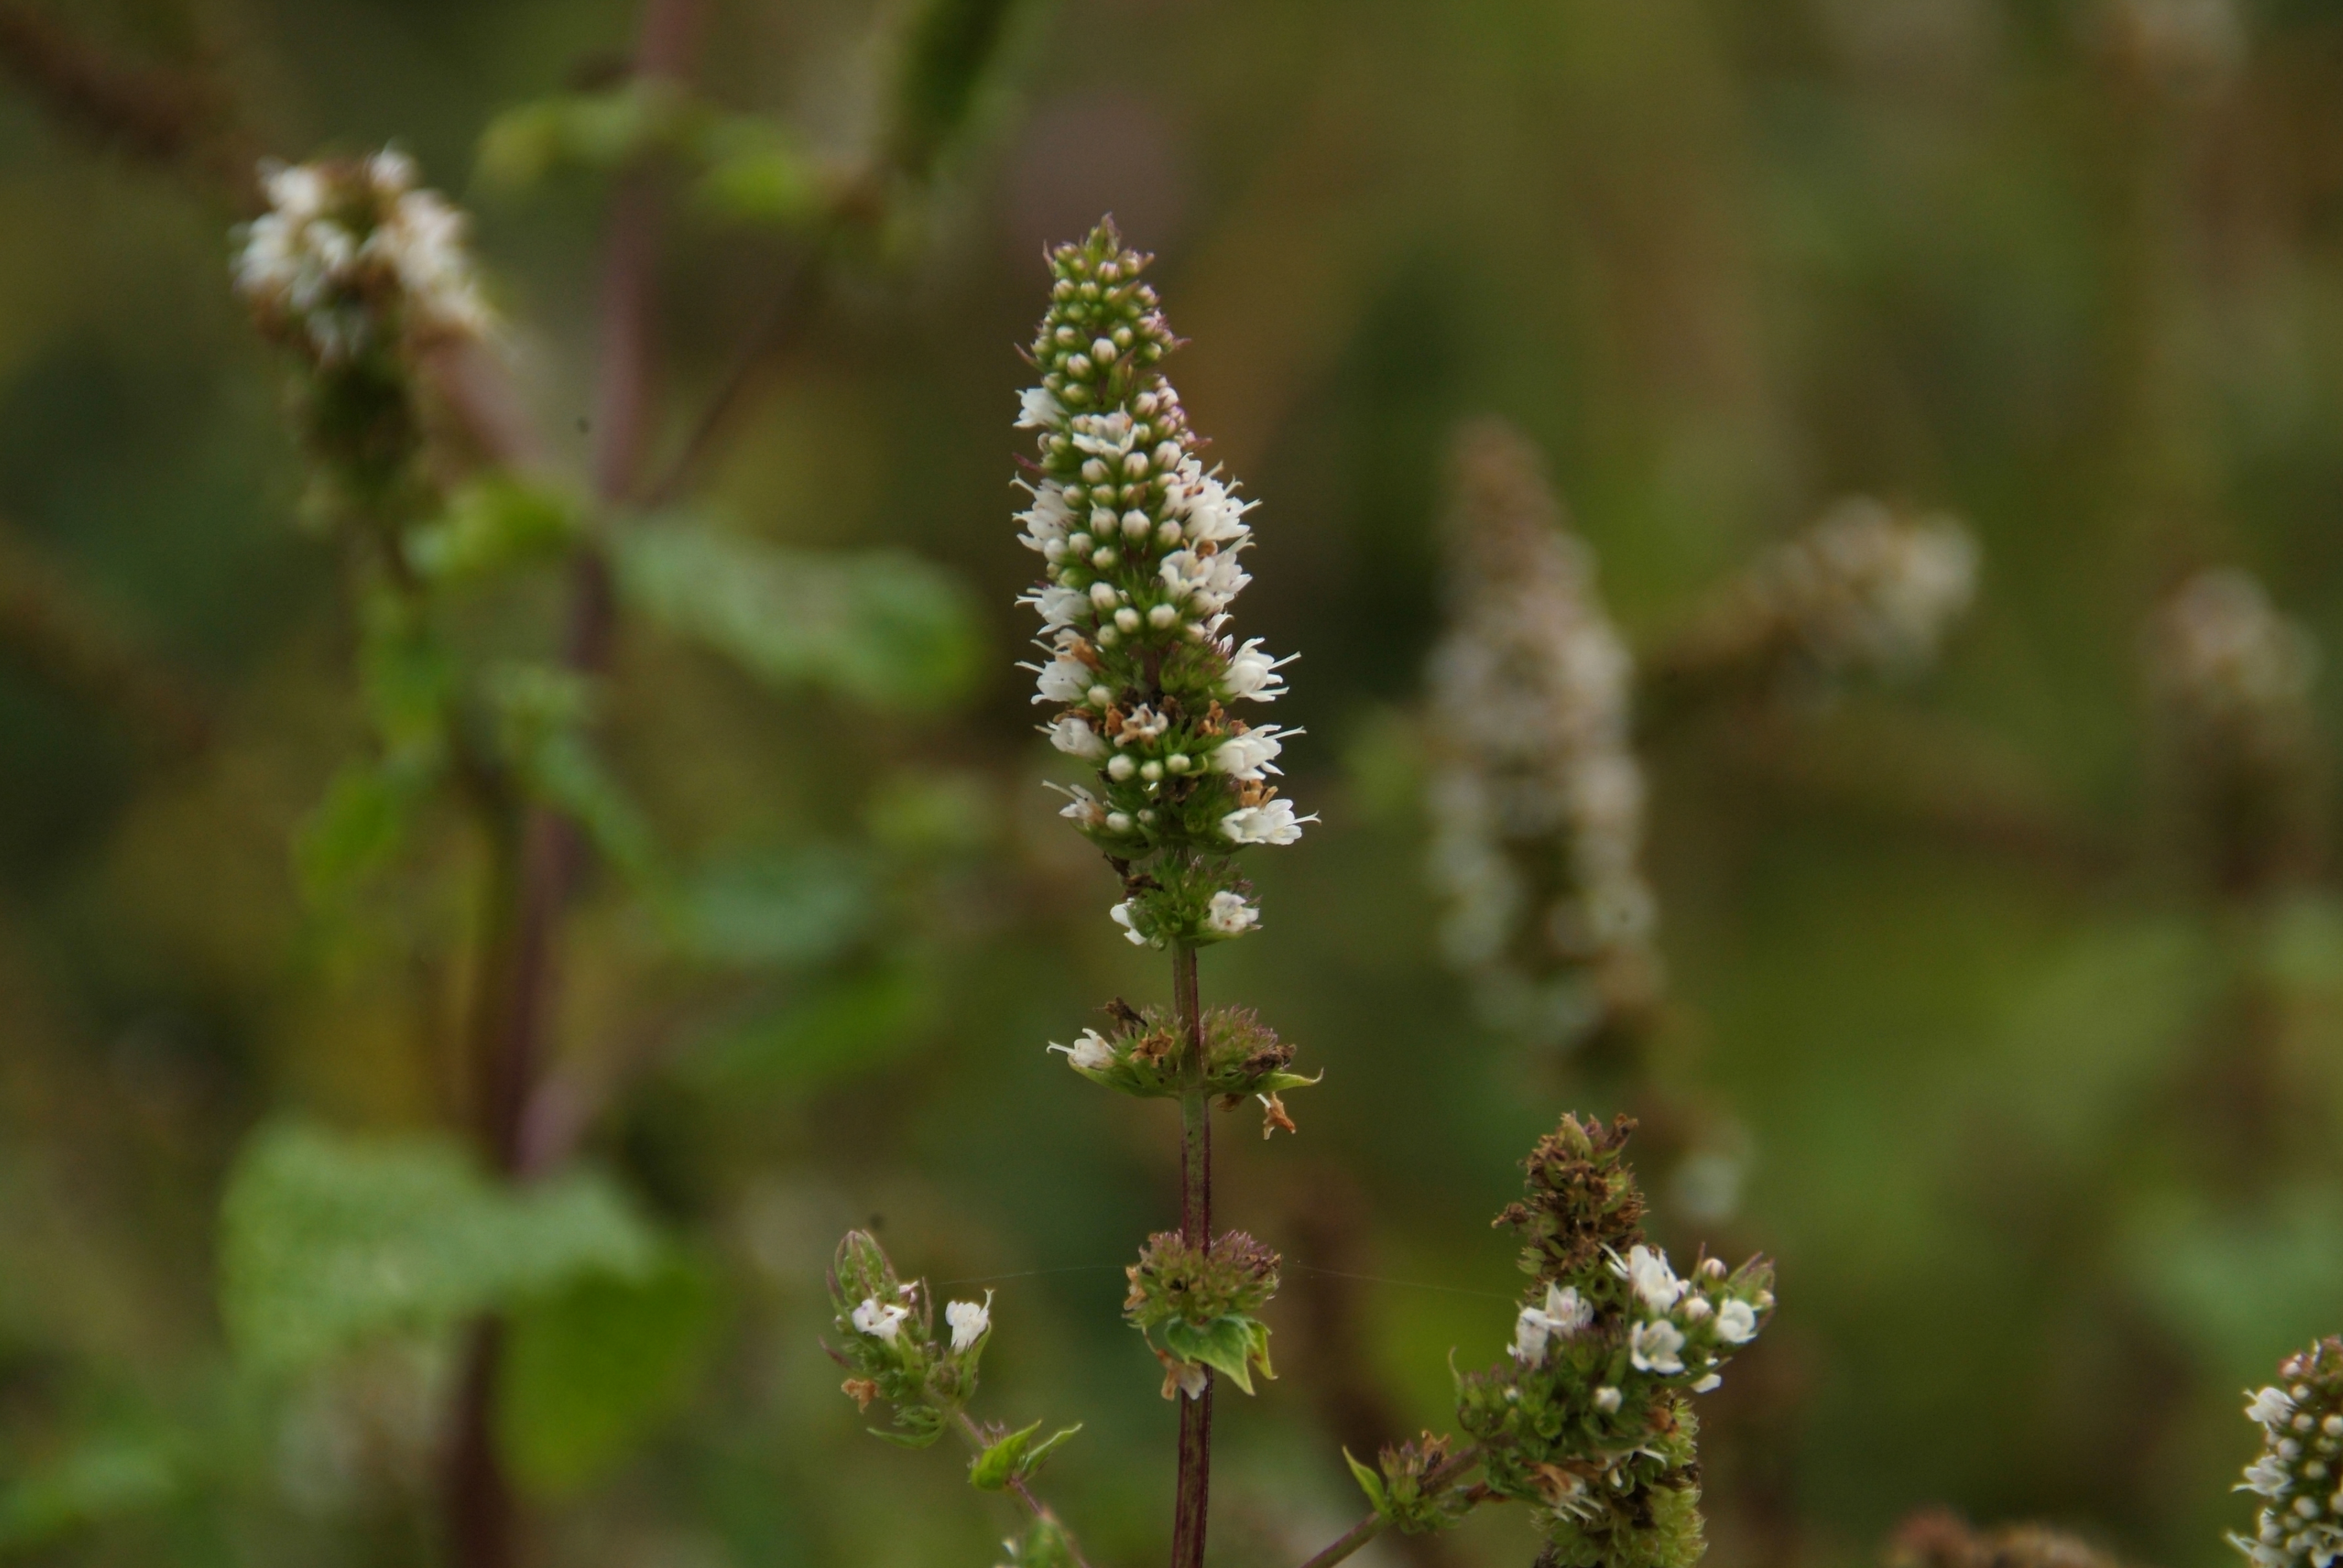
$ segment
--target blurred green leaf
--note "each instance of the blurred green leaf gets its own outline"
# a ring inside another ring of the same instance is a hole
[[[2265,972],[2278,983],[2308,991],[2332,991],[2343,988],[2343,908],[2331,897],[2308,896],[2290,901],[2273,918],[2262,958]]]
[[[596,689],[574,672],[547,665],[515,663],[490,671],[487,693],[498,716],[500,749],[528,796],[574,819],[601,853],[639,883],[654,880],[658,875],[657,852],[649,825],[619,781],[608,771],[587,730],[594,713]]]
[[[711,111],[669,80],[639,77],[603,92],[560,95],[518,106],[498,114],[483,133],[476,159],[478,178],[488,186],[517,190],[536,185],[558,171],[578,170],[606,173],[632,164],[653,152],[688,149],[702,131]]]
[[[875,892],[868,866],[860,857],[837,846],[812,845],[729,858],[702,869],[682,890],[675,920],[680,943],[695,956],[716,962],[746,966],[801,965],[822,962],[850,950],[870,931],[876,911]]]
[[[1381,1476],[1376,1471],[1359,1461],[1345,1447],[1341,1451],[1348,1467],[1366,1495],[1374,1513],[1386,1518],[1390,1513],[1389,1497]]]
[[[604,1273],[583,1276],[558,1295],[522,1307],[511,1323],[502,1370],[498,1414],[500,1445],[519,1481],[539,1494],[564,1494],[588,1483],[618,1462],[656,1425],[687,1402],[719,1317],[717,1283],[705,1268],[677,1253],[647,1275],[630,1280]]]
[[[930,768],[891,775],[876,785],[863,814],[864,825],[875,845],[897,856],[923,860],[977,853],[997,841],[1005,826],[1006,812],[996,782],[986,774]]]
[[[222,1206],[220,1308],[237,1354],[266,1370],[296,1370],[386,1332],[433,1332],[487,1311],[544,1295],[593,1272],[640,1279],[657,1259],[658,1240],[624,1195],[607,1178],[582,1171],[518,1190],[492,1183],[453,1140],[433,1135],[359,1138],[287,1122],[255,1133],[230,1174]]]
[[[158,1444],[117,1435],[90,1440],[53,1462],[29,1468],[0,1491],[0,1553],[45,1546],[76,1528],[168,1503],[183,1490],[185,1480],[173,1456]]]
[[[619,586],[634,608],[678,635],[699,641],[773,685],[821,684],[876,707],[930,709],[965,690],[974,676],[979,649],[975,608],[964,586],[943,569],[898,550],[848,554],[788,550],[675,519],[631,530],[618,543]]]
[[[923,965],[903,961],[825,979],[773,1010],[737,1025],[711,1038],[696,1055],[696,1070],[712,1081],[769,1084],[809,1082],[842,1070],[868,1065],[874,1059],[900,1048],[933,1016],[936,998],[932,980]]]
[[[2267,1376],[2279,1357],[2343,1325],[2343,1193],[2317,1186],[2281,1192],[2257,1211],[2220,1212],[2182,1202],[2151,1214],[2137,1227],[2128,1250],[2140,1287],[2172,1325],[2197,1343],[2226,1381],[2236,1383]]]
[[[342,896],[389,861],[405,840],[416,815],[429,797],[441,774],[437,754],[407,749],[378,759],[347,763],[333,778],[321,802],[302,823],[295,845],[296,868],[305,893],[313,902],[325,903]]]
[[[744,222],[800,227],[827,209],[827,194],[818,168],[779,126],[758,118],[740,116],[712,126],[704,140],[707,166],[695,186],[694,199],[702,209],[718,216]]]
[[[559,555],[577,536],[582,519],[577,499],[555,489],[499,474],[470,483],[452,496],[442,517],[414,530],[405,545],[409,563],[421,577],[441,581],[477,579],[516,565]]]

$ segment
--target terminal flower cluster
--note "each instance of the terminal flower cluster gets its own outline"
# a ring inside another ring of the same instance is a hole
[[[1693,1415],[1687,1397],[1719,1387],[1726,1361],[1755,1338],[1774,1309],[1771,1264],[1756,1258],[1732,1271],[1719,1259],[1702,1258],[1684,1277],[1641,1233],[1642,1198],[1621,1157],[1632,1122],[1582,1123],[1568,1116],[1530,1157],[1527,1196],[1499,1218],[1525,1237],[1522,1266],[1536,1279],[1516,1315],[1508,1355],[1494,1368],[1459,1379],[1459,1422],[1482,1451],[1484,1483],[1497,1494],[1531,1503],[1548,1543],[1543,1563],[1581,1568],[1601,1563],[1684,1568],[1701,1550]]]
[[[2329,1337],[2288,1358],[2278,1368],[2279,1382],[2251,1392],[2245,1414],[2260,1428],[2264,1446],[2236,1489],[2253,1493],[2263,1500],[2253,1535],[2231,1534],[2230,1541],[2258,1568],[2328,1568],[2343,1555],[2343,1339]]]
[[[839,1246],[828,1281],[840,1343],[824,1348],[850,1373],[841,1387],[864,1410],[876,1399],[890,1405],[895,1431],[879,1434],[916,1448],[936,1442],[977,1389],[979,1362],[991,1329],[990,1292],[983,1302],[950,1302],[944,1309],[946,1333],[940,1341],[934,1332],[934,1302],[923,1282],[900,1280],[877,1241],[863,1231],[850,1231]]]
[[[1483,1010],[1499,1022],[1563,1044],[1653,998],[1658,984],[1654,898],[1641,869],[1645,787],[1631,739],[1633,658],[1601,603],[1591,551],[1568,530],[1534,447],[1510,427],[1493,422],[1469,427],[1458,442],[1451,525],[1451,628],[1432,658],[1430,720],[1436,759],[1430,787],[1433,881],[1445,901],[1441,934],[1449,960],[1475,981]]]
[[[437,337],[480,336],[492,322],[466,242],[466,216],[434,192],[417,187],[416,164],[394,148],[363,159],[271,166],[263,176],[270,210],[245,227],[234,266],[234,281],[265,331],[328,367]]]
[[[1037,433],[1021,541],[1043,558],[1044,577],[1023,598],[1043,624],[1035,702],[1056,709],[1044,729],[1056,748],[1096,769],[1096,785],[1070,787],[1063,814],[1121,864],[1134,865],[1112,917],[1134,944],[1202,944],[1240,936],[1258,925],[1258,910],[1227,858],[1244,846],[1292,844],[1307,821],[1272,784],[1284,744],[1301,731],[1238,717],[1238,704],[1272,702],[1285,692],[1281,659],[1229,633],[1229,607],[1251,580],[1242,559],[1252,540],[1249,503],[1217,469],[1206,470],[1177,392],[1156,367],[1177,344],[1141,275],[1150,258],[1127,248],[1109,221],[1082,242],[1051,251],[1052,301],[1029,352],[1041,382],[1024,392],[1018,426]]]

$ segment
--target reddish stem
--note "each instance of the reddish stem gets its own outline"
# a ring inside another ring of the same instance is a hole
[[[1212,1241],[1210,1104],[1202,1088],[1205,1065],[1196,949],[1184,945],[1175,948],[1173,963],[1175,1016],[1186,1039],[1187,1091],[1182,1097],[1182,1139],[1181,1151],[1182,1233],[1192,1245],[1208,1246]],[[1212,1419],[1215,1381],[1207,1368],[1203,1391],[1194,1398],[1181,1397],[1177,1481],[1172,1568],[1202,1568],[1208,1523]]]

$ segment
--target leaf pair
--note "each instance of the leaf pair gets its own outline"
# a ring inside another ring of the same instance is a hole
[[[1037,1443],[1031,1441],[1042,1423],[1038,1420],[1026,1428],[991,1439],[970,1464],[970,1480],[972,1486],[983,1491],[1002,1491],[1034,1475],[1049,1454],[1081,1430],[1081,1424],[1061,1430]]]

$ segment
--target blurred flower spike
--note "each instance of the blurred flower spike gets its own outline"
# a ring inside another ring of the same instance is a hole
[[[323,368],[347,364],[379,351],[410,350],[436,338],[480,337],[492,322],[466,242],[466,216],[434,192],[417,187],[417,169],[407,155],[388,147],[363,160],[270,166],[263,173],[269,210],[244,228],[234,265],[235,285],[266,334],[302,351]]]
[[[1125,867],[1126,896],[1111,914],[1132,943],[1159,948],[1227,940],[1258,928],[1261,911],[1228,857],[1241,847],[1294,843],[1307,821],[1271,782],[1285,743],[1302,731],[1236,718],[1236,702],[1269,703],[1285,692],[1282,659],[1228,634],[1229,608],[1251,579],[1242,562],[1252,534],[1233,481],[1204,467],[1176,391],[1155,367],[1177,344],[1141,275],[1150,258],[1126,248],[1110,219],[1081,243],[1051,251],[1051,303],[1029,352],[1041,383],[1023,391],[1017,427],[1036,431],[1037,457],[1029,464],[1021,541],[1044,559],[1044,578],[1023,598],[1043,622],[1035,702],[1060,709],[1043,729],[1059,750],[1094,767],[1097,785],[1067,787],[1063,815]]]

